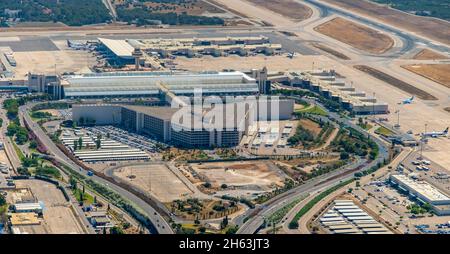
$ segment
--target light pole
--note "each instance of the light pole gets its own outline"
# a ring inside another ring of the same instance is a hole
[[[375,117],[376,119],[375,114],[375,92],[373,92],[373,96],[372,101],[373,105],[372,106],[372,112],[374,121],[375,123]]]
[[[400,114],[400,110],[398,110],[394,112],[397,114],[397,124],[393,127],[399,128],[400,126],[399,122]]]

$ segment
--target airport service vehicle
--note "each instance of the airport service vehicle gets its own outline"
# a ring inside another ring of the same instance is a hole
[[[422,137],[430,137],[435,138],[443,136],[446,136],[448,134],[449,128],[448,126],[444,131],[440,132],[435,132],[437,131],[432,132],[428,132],[422,133]]]

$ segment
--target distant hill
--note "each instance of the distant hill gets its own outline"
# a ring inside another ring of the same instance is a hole
[[[386,4],[393,8],[410,13],[421,16],[427,16],[434,17],[450,21],[450,0],[411,0],[407,1],[403,0],[371,0],[371,1],[383,4]]]
[[[108,10],[102,2],[102,0],[20,0],[0,0],[0,15],[3,19],[12,18],[17,18],[23,21],[36,21],[40,22],[59,21],[71,26],[78,26],[90,24],[103,23],[109,21],[111,17]]]
[[[109,11],[101,0],[0,0],[0,26],[7,26],[7,21],[22,22],[61,22],[70,26],[79,26],[109,22],[113,19]],[[164,24],[175,25],[224,25],[224,19],[217,17],[202,16],[203,12],[215,11],[212,6],[200,0],[122,0],[118,1],[112,0],[117,12],[118,20],[138,25]]]

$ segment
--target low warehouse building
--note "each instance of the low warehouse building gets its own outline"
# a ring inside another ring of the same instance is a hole
[[[427,203],[433,206],[434,212],[438,215],[450,215],[450,197],[446,194],[432,185],[424,181],[420,181],[414,180],[404,175],[391,175],[390,178],[391,183],[395,185],[399,188],[410,193],[408,194],[422,203]]]

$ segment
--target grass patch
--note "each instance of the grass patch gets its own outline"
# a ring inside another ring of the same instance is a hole
[[[369,130],[374,126],[368,123],[364,123],[362,124],[358,124],[358,126],[366,130]]]
[[[2,215],[6,213],[8,209],[8,206],[10,205],[6,204],[2,206],[0,206],[0,215]]]
[[[378,128],[375,131],[376,134],[380,135],[389,136],[393,134],[394,133],[390,130],[382,126]]]
[[[93,204],[94,203],[94,199],[91,195],[86,192],[82,195],[83,196],[83,200],[81,200],[81,197],[82,190],[78,189],[72,191],[78,202],[84,201],[83,202],[84,204],[89,205]]]
[[[327,112],[320,107],[316,105],[305,108],[297,110],[296,112],[305,113],[307,113],[315,115],[327,116],[328,114]]]
[[[355,179],[351,179],[340,183],[322,192],[318,195],[315,197],[304,206],[301,209],[295,216],[289,224],[289,228],[293,229],[298,228],[298,220],[311,209],[321,200],[333,192],[346,185],[352,182]]]
[[[13,145],[15,151],[17,155],[21,161],[25,159],[25,155],[23,153],[14,141],[11,141],[11,142]]]
[[[268,221],[276,224],[280,223],[282,219],[286,216],[287,213],[291,210],[300,202],[305,199],[308,195],[305,195],[301,197],[296,199],[290,203],[280,209],[276,211],[267,218]]]

